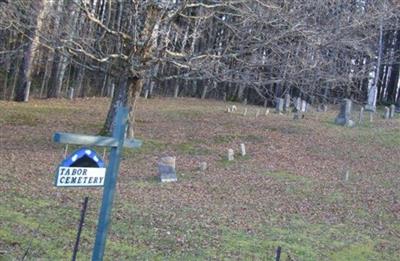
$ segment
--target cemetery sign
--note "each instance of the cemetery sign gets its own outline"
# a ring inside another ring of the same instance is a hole
[[[59,167],[56,175],[55,182],[55,186],[60,187],[94,187],[103,186],[105,177],[106,169],[102,160],[95,151],[87,148],[81,148],[73,153],[62,162]]]

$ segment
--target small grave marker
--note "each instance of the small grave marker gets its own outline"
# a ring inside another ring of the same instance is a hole
[[[384,110],[384,116],[383,114],[384,119],[389,119],[390,117],[390,111],[389,107],[385,107]]]
[[[201,162],[199,165],[199,170],[202,171],[206,171],[208,166],[207,167],[207,162]]]
[[[363,121],[364,117],[364,107],[361,107],[359,115],[359,123],[360,125]]]
[[[284,110],[285,112],[289,112],[290,106],[291,98],[290,94],[286,94],[285,96],[284,105]]]
[[[346,170],[345,175],[345,180],[346,182],[349,181],[350,175],[350,170]]]
[[[176,182],[177,180],[176,172],[175,167],[176,158],[174,157],[163,157],[158,164],[158,166],[161,182]]]
[[[233,149],[228,149],[228,161],[233,161],[234,159],[234,153]]]
[[[338,116],[336,117],[335,122],[336,124],[348,127],[352,127],[354,126],[354,122],[351,119],[352,101],[349,99],[344,99],[340,107],[340,111]]]
[[[391,119],[395,117],[395,113],[396,109],[395,105],[391,105],[390,108],[390,115],[389,116]]]
[[[282,113],[284,108],[284,99],[280,98],[276,98],[276,104],[275,111],[278,113]]]
[[[306,112],[307,110],[307,102],[304,100],[302,100],[301,103],[301,112]]]
[[[297,99],[296,97],[295,104],[295,111],[301,111],[302,101],[300,97],[298,97]]]
[[[74,88],[70,88],[69,91],[69,99],[72,100],[73,100],[74,96]]]
[[[241,143],[240,146],[241,156],[246,156],[246,151],[245,144]]]

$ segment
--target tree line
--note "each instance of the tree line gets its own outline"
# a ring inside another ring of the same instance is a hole
[[[326,103],[347,97],[362,104],[397,103],[400,107],[399,81],[400,19],[399,4],[396,0],[264,0],[145,0],[141,1],[121,0],[21,0],[9,1],[1,0],[0,8],[0,98],[5,100],[28,101],[31,96],[43,98],[62,98],[73,88],[77,97],[113,95],[112,102],[104,129],[109,130],[117,101],[134,107],[139,95],[211,98],[250,102],[256,104],[273,105],[275,98],[290,94],[294,97],[301,97],[311,103]],[[134,115],[133,109],[130,116],[133,123]],[[133,137],[133,127],[128,134]]]

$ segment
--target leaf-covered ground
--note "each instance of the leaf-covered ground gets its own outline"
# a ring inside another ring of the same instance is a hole
[[[106,260],[273,260],[276,247],[282,246],[283,260],[400,260],[400,118],[389,121],[376,117],[373,123],[366,123],[350,129],[337,126],[332,123],[337,113],[332,109],[326,113],[309,112],[303,120],[293,121],[292,116],[272,114],[255,117],[257,107],[248,106],[248,116],[241,116],[244,106],[239,106],[239,114],[224,113],[226,103],[188,99],[162,99],[140,100],[137,115],[136,136],[144,141],[144,146],[138,151],[124,151],[113,212],[112,225],[106,250]],[[0,260],[27,259],[70,260],[81,206],[84,196],[89,196],[89,208],[85,225],[78,260],[90,260],[102,190],[98,188],[87,189],[77,188],[64,189],[53,187],[54,175],[57,165],[63,159],[64,147],[51,141],[52,136],[55,131],[95,134],[100,130],[108,108],[108,99],[33,101],[27,104],[0,102]],[[161,184],[158,180],[157,162],[161,156],[177,156],[178,183]],[[244,157],[237,156],[233,163],[226,160],[227,150],[232,147],[238,154],[240,143],[245,143],[248,155]],[[204,172],[198,171],[198,164],[207,161],[209,168]],[[103,154],[103,149],[98,148],[98,153]],[[70,146],[69,152],[78,147]],[[350,179],[345,180],[347,171]]]

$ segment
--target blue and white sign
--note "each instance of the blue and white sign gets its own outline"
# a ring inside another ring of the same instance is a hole
[[[87,148],[81,148],[73,153],[64,160],[60,165],[57,172],[55,182],[56,187],[94,187],[103,186],[105,177],[106,169],[103,160],[99,157],[95,151]]]

